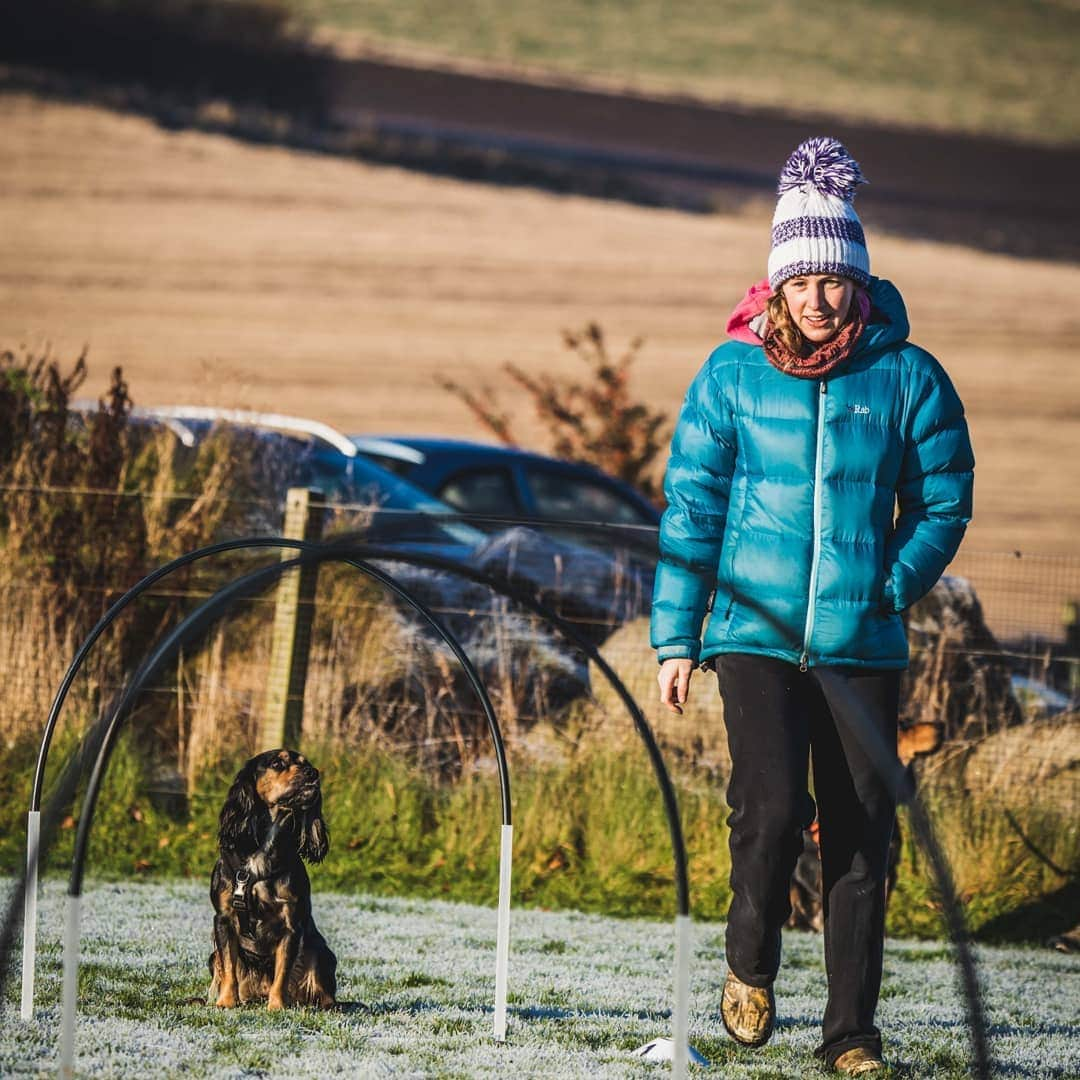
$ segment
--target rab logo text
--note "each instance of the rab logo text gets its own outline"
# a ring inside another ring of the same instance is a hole
[[[859,415],[868,415],[872,412],[868,406],[860,404],[848,404],[848,410],[854,414]]]

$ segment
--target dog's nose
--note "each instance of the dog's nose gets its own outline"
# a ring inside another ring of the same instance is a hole
[[[304,773],[305,777],[312,781],[319,779],[319,771],[314,766],[309,763],[304,763]]]

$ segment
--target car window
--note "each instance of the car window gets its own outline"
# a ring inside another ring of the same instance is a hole
[[[438,494],[443,501],[462,512],[500,516],[509,516],[521,514],[521,507],[517,498],[512,475],[508,469],[497,467],[484,467],[458,471],[441,485]]]
[[[603,485],[546,470],[528,469],[527,476],[538,515],[545,518],[564,520],[593,521],[616,524],[652,525],[653,521],[640,509],[617,492]]]
[[[362,451],[364,457],[386,470],[400,477],[406,477],[416,467],[414,462],[409,461],[387,455],[366,452]]]
[[[487,539],[483,532],[463,522],[439,520],[443,516],[452,513],[453,508],[412,484],[358,456],[345,465],[346,483],[339,490],[345,501],[370,507],[376,511],[368,533],[370,539],[382,538],[440,540],[475,546]]]

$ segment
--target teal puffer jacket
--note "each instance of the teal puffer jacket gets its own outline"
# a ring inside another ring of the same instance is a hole
[[[903,668],[909,656],[900,614],[933,586],[956,552],[971,514],[974,462],[962,405],[942,366],[929,354],[906,341],[908,321],[901,296],[888,281],[871,279],[872,316],[849,359],[819,382],[787,375],[772,366],[761,347],[730,340],[715,350],[689,389],[673,439],[665,483],[668,506],[660,526],[660,556],[652,609],[652,641],[660,661],[671,658],[706,659],[727,651],[764,654],[800,664]],[[707,611],[712,611],[701,642],[701,627]]]

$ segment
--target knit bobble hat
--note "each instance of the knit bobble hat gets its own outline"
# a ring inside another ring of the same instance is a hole
[[[849,278],[864,287],[869,281],[869,257],[861,224],[852,204],[857,185],[866,182],[857,163],[838,140],[827,137],[814,137],[800,144],[788,159],[780,175],[778,187],[779,198],[773,218],[772,245],[768,262],[769,284],[775,292],[786,279],[803,274],[834,274]]]

